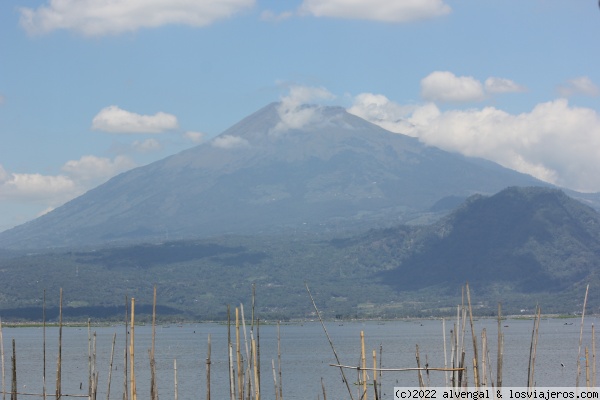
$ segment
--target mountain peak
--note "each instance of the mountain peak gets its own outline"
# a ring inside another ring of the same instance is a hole
[[[34,221],[0,233],[0,247],[64,246],[112,241],[134,240],[179,239],[228,233],[244,234],[260,232],[278,232],[284,229],[319,231],[369,225],[389,224],[417,216],[442,198],[450,196],[465,197],[474,193],[493,193],[509,185],[533,185],[541,183],[531,177],[500,167],[423,145],[417,139],[388,131],[347,112],[339,107],[292,104],[285,102],[270,104],[234,125],[212,140],[148,165],[124,173]]]

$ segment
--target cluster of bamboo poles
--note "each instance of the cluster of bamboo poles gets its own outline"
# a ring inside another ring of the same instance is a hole
[[[260,369],[260,337],[259,333],[260,321],[255,315],[255,288],[253,284],[252,297],[252,316],[249,334],[246,328],[243,304],[235,308],[235,363],[234,363],[230,307],[227,307],[228,323],[228,349],[230,393],[231,400],[261,400]],[[0,357],[2,381],[2,400],[6,400],[6,395],[10,394],[10,400],[17,400],[18,395],[35,396],[45,398],[79,397],[97,400],[99,375],[96,363],[96,331],[92,335],[90,322],[88,318],[88,393],[84,395],[80,394],[66,394],[62,392],[62,333],[63,323],[62,316],[63,292],[61,287],[59,304],[58,339],[58,350],[55,393],[49,393],[46,384],[46,341],[45,290],[43,302],[43,393],[26,393],[17,391],[17,375],[15,339],[12,340],[12,355],[11,360],[12,370],[11,387],[10,391],[6,391],[5,378],[4,346],[2,332],[2,322],[0,318]],[[137,400],[137,386],[135,368],[135,298],[125,298],[125,340],[124,359],[123,400]],[[152,336],[151,347],[148,351],[150,367],[150,400],[159,400],[156,373],[155,347],[156,331],[156,303],[157,297],[155,285],[154,290],[152,314]],[[277,371],[275,365],[275,359],[271,360],[274,387],[276,400],[283,400],[282,372],[281,367],[281,344],[280,327],[278,322],[277,327]],[[208,338],[206,365],[206,399],[211,400],[211,338],[209,333]],[[113,336],[108,379],[107,400],[110,399],[111,385],[116,337],[116,332]],[[174,375],[174,399],[178,400],[177,359],[174,359],[173,365]],[[245,351],[242,353],[242,333]]]
[[[502,331],[502,308],[498,303],[498,340],[495,381],[490,358],[486,329],[481,332],[481,359],[479,355],[479,342],[475,331],[469,283],[463,289],[462,304],[457,306],[456,317],[450,337],[450,358],[448,366],[446,330],[446,320],[442,319],[444,367],[430,367],[426,357],[423,367],[418,344],[415,351],[416,367],[402,368],[382,368],[382,346],[379,347],[379,365],[376,350],[372,350],[372,367],[368,367],[364,331],[360,331],[360,360],[358,366],[342,365],[307,283],[306,289],[337,362],[330,365],[339,369],[351,400],[355,398],[344,370],[355,370],[357,374],[357,399],[368,400],[368,386],[373,386],[373,399],[380,400],[382,373],[416,371],[419,387],[430,386],[429,378],[430,372],[444,372],[446,386],[456,388],[469,386],[465,339],[467,331],[471,331],[472,347],[472,378],[474,387],[502,387],[502,373],[504,346],[504,335]],[[235,339],[232,338],[231,308],[227,305],[229,393],[231,400],[261,400],[260,353],[260,320],[255,315],[256,290],[252,285],[252,313],[249,334],[247,330],[243,304],[235,308]],[[15,339],[12,340],[12,370],[10,391],[6,391],[5,378],[4,346],[2,334],[2,322],[0,318],[0,360],[2,371],[2,400],[6,400],[6,395],[10,394],[10,400],[17,400],[18,395],[61,398],[66,397],[86,397],[91,400],[97,400],[99,375],[96,365],[96,332],[92,334],[88,318],[88,394],[62,394],[62,313],[63,293],[60,289],[58,349],[55,392],[48,393],[46,378],[46,341],[45,290],[43,304],[43,393],[22,393],[17,390],[17,377]],[[125,297],[125,334],[123,400],[137,400],[137,386],[135,370],[135,299]],[[582,371],[581,360],[585,359],[585,371],[586,387],[596,387],[596,366],[595,332],[592,324],[592,353],[590,361],[589,349],[585,347],[585,358],[581,357],[585,312],[589,285],[586,289],[581,322],[577,367],[576,387],[579,387]],[[152,342],[148,353],[150,365],[150,400],[158,400],[155,353],[156,323],[156,289],[155,285],[152,312]],[[529,356],[527,388],[535,387],[535,365],[541,310],[538,305],[535,313]],[[271,362],[275,399],[283,400],[280,327],[278,322],[277,329],[277,369],[273,358]],[[206,400],[211,399],[211,338],[208,334],[206,366]],[[108,379],[107,400],[109,400],[116,339],[116,332],[113,336]],[[174,399],[178,400],[177,361],[174,358]],[[325,384],[321,377],[322,399],[327,400]],[[467,316],[470,326],[467,330]]]
[[[381,373],[413,371],[417,371],[419,387],[423,388],[429,386],[429,373],[433,371],[445,372],[445,387],[460,388],[469,386],[468,375],[469,370],[465,362],[466,351],[465,342],[466,325],[468,313],[472,343],[473,356],[472,360],[473,384],[474,388],[489,387],[501,388],[504,350],[504,334],[502,330],[502,308],[500,302],[498,306],[497,325],[498,329],[497,340],[496,378],[494,382],[488,344],[487,333],[485,327],[481,332],[481,360],[479,361],[479,352],[478,341],[474,325],[470,291],[468,281],[463,289],[462,305],[457,306],[456,323],[451,331],[450,344],[450,366],[448,366],[445,319],[442,318],[444,367],[429,367],[428,363],[422,368],[418,343],[416,347],[416,368],[381,368],[381,362],[377,368],[376,351],[373,349],[373,368],[367,368],[364,340],[364,331],[360,332],[361,348],[360,366],[350,366],[341,364],[336,352],[308,286],[306,288],[338,363],[329,365],[340,368],[342,378],[346,385],[350,398],[354,399],[352,392],[344,373],[344,369],[351,369],[363,374],[359,381],[361,389],[358,394],[358,398],[362,400],[368,399],[367,386],[367,370],[373,373],[374,400],[378,400],[381,390],[377,388],[377,375],[381,383]],[[592,323],[592,349],[591,362],[588,347],[585,348],[585,358],[581,358],[581,351],[586,303],[589,289],[589,284],[586,289],[581,321],[577,367],[576,387],[580,387],[581,365],[581,360],[585,359],[586,388],[596,387],[596,368],[595,329]],[[528,366],[527,386],[530,390],[535,387],[535,365],[541,310],[538,305],[534,319]],[[422,375],[424,370],[427,374],[427,383]],[[465,292],[468,300],[465,306]],[[323,388],[323,396],[326,400],[326,395]]]

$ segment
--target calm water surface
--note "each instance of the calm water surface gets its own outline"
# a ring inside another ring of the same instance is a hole
[[[213,399],[229,399],[227,337],[227,326],[213,323],[157,326],[156,333],[156,360],[159,395],[161,399],[174,398],[174,359],[177,363],[178,399],[206,399],[206,363],[208,334],[212,340],[211,391]],[[442,320],[415,320],[407,321],[325,323],[342,364],[358,366],[360,361],[360,331],[365,332],[368,366],[372,367],[372,351],[383,349],[382,366],[386,368],[416,367],[416,344],[419,348],[422,366],[426,363],[431,367],[444,367],[444,355]],[[336,361],[319,321],[281,325],[282,379],[285,399],[316,399],[322,393],[321,377],[324,381],[328,399],[349,399],[348,393],[338,369],[328,365]],[[575,386],[579,343],[580,319],[543,319],[540,324],[535,370],[536,386]],[[43,393],[43,328],[7,328],[3,329],[6,387],[10,390],[12,339],[16,342],[18,388],[21,392]],[[112,372],[110,398],[122,399],[124,372],[125,326],[91,327],[96,334],[97,368],[99,375],[99,399],[106,399],[113,335],[117,333]],[[510,319],[502,322],[505,340],[503,386],[526,386],[533,320]],[[86,394],[88,375],[88,328],[64,327],[63,331],[62,394]],[[260,342],[262,399],[275,399],[271,359],[277,367],[277,325],[260,325]],[[151,346],[151,326],[137,326],[135,332],[137,394],[140,399],[149,399],[149,350]],[[58,327],[46,328],[46,385],[48,394],[55,392],[58,345]],[[480,319],[474,323],[481,354],[481,332],[486,330],[494,381],[496,376],[497,324],[495,320]],[[382,380],[383,399],[391,399],[393,386],[418,386],[417,371],[384,373]],[[595,318],[586,318],[581,355],[587,346],[592,361],[592,328]],[[433,386],[445,386],[445,373],[433,371],[423,377]],[[472,338],[467,324],[465,343],[467,360],[471,359]],[[448,364],[450,359],[450,332],[453,328],[453,321],[446,321]],[[346,369],[346,376],[356,391],[357,372]],[[472,385],[472,363],[467,377]],[[586,380],[582,374],[582,386]]]

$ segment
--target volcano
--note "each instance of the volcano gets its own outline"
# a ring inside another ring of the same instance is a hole
[[[24,224],[0,233],[0,248],[44,248],[135,241],[196,238],[214,235],[270,233],[292,230],[307,232],[375,226],[413,219],[450,199],[465,198],[476,193],[493,194],[508,186],[547,185],[534,178],[481,159],[469,158],[420,143],[416,138],[391,132],[347,112],[344,108],[307,105],[290,108],[281,103],[273,103],[249,116],[209,141],[148,165],[125,172],[43,216]]]

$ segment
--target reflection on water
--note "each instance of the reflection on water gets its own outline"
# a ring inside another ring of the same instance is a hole
[[[156,365],[160,398],[172,398],[174,394],[174,360],[177,360],[178,396],[182,400],[205,398],[207,339],[210,333],[212,342],[211,369],[211,392],[214,399],[229,398],[227,338],[227,326],[211,323],[176,325],[158,326],[156,332]],[[368,367],[372,367],[372,351],[383,349],[382,366],[386,368],[416,367],[415,346],[419,345],[422,366],[444,367],[442,320],[415,320],[411,321],[361,322],[325,322],[342,364],[358,366],[360,361],[360,330],[365,331]],[[285,399],[315,399],[321,392],[321,377],[325,382],[328,398],[349,398],[338,368],[328,366],[336,361],[319,322],[302,323],[281,325],[283,391]],[[544,319],[540,324],[535,370],[536,386],[575,386],[579,342],[580,320]],[[18,386],[22,392],[43,393],[43,328],[7,328],[3,329],[5,357],[6,387],[10,390],[12,339],[16,339]],[[63,331],[62,394],[87,394],[88,377],[88,328],[64,327]],[[525,386],[533,324],[532,320],[509,319],[502,323],[505,336],[503,386]],[[125,326],[93,327],[91,332],[96,332],[97,364],[99,375],[99,398],[106,398],[113,333],[117,335],[111,385],[111,398],[122,398],[124,375]],[[261,325],[259,330],[260,346],[262,399],[275,399],[271,359],[277,364],[277,325]],[[135,336],[137,389],[139,398],[149,398],[149,350],[151,346],[151,326],[135,326]],[[58,327],[46,328],[46,384],[48,393],[55,392],[58,345]],[[482,330],[486,328],[491,374],[496,379],[497,323],[494,319],[480,319],[474,324],[480,347]],[[385,373],[381,379],[384,398],[390,398],[394,386],[418,386],[417,371]],[[592,359],[591,328],[594,318],[586,318],[581,355],[587,346]],[[445,386],[445,373],[432,371],[423,378],[433,386]],[[467,324],[465,337],[466,361],[471,359],[472,338]],[[351,383],[358,382],[357,371],[346,369],[346,376]],[[446,339],[448,343],[454,321],[446,321]],[[472,366],[469,362],[468,380],[472,384]],[[585,362],[581,362],[584,375],[579,382],[585,383]]]

